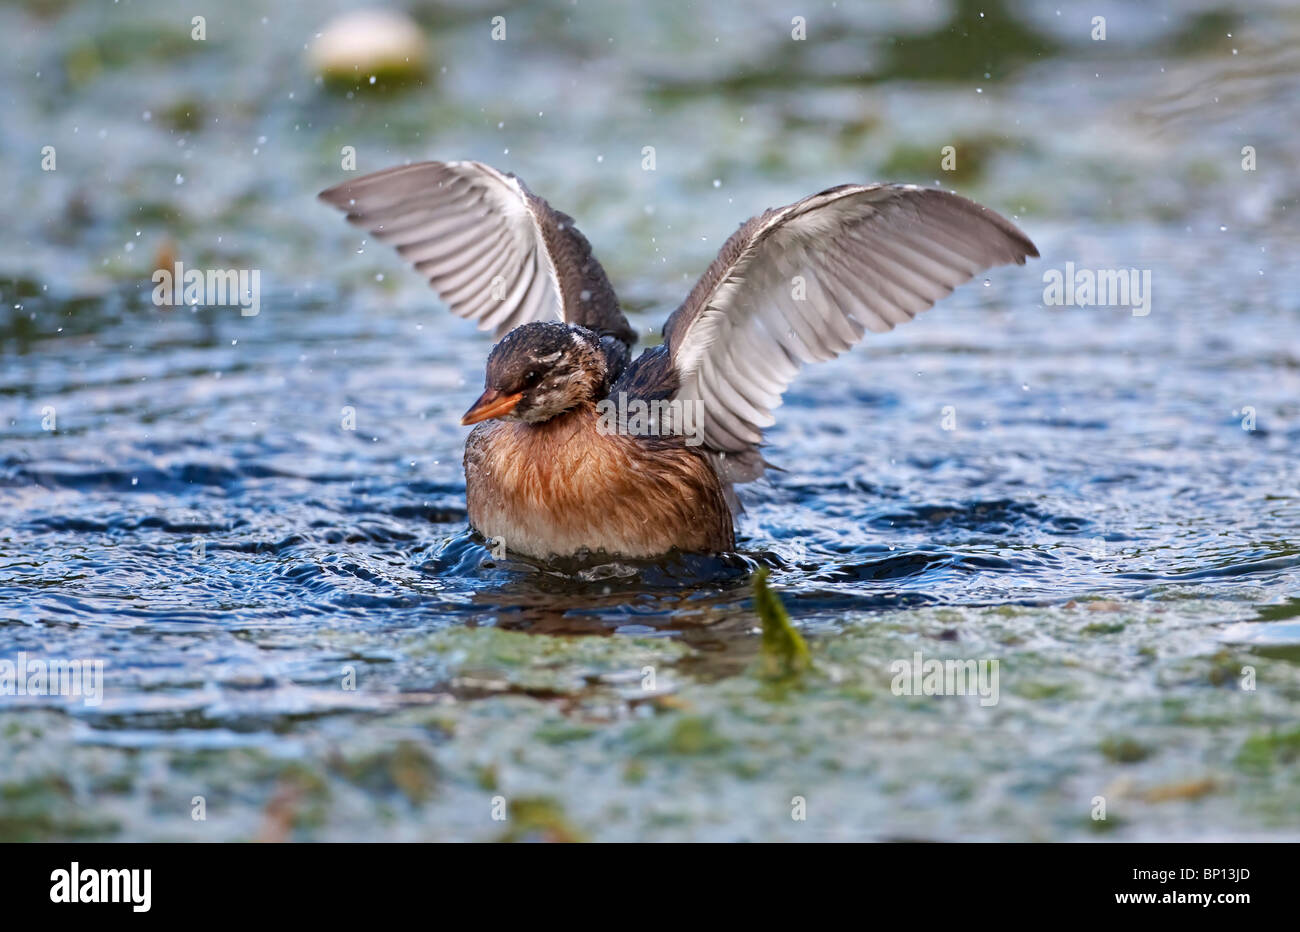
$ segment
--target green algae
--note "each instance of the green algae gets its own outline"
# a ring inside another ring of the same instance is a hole
[[[351,782],[376,794],[402,793],[413,805],[423,803],[432,796],[438,782],[438,767],[427,749],[409,739],[404,739],[389,747],[383,748],[355,759],[338,761],[338,770]]]
[[[763,670],[761,638],[743,627],[722,638],[726,652],[697,652],[679,640],[637,637],[572,638],[477,627],[402,634],[385,648],[404,665],[421,663],[420,692],[388,693],[396,701],[363,713],[296,718],[266,747],[162,747],[139,751],[73,737],[81,725],[67,716],[40,710],[0,710],[0,730],[12,750],[0,766],[0,839],[211,840],[573,840],[972,838],[996,839],[1190,837],[1197,825],[1214,824],[1254,838],[1300,835],[1300,782],[1288,778],[1300,753],[1300,734],[1284,722],[1300,710],[1300,673],[1294,664],[1233,650],[1236,659],[1257,665],[1261,687],[1255,693],[1211,684],[1194,650],[1223,618],[1220,604],[1181,600],[1185,618],[1204,618],[1204,626],[1165,630],[1144,622],[1160,613],[1159,601],[1133,607],[1137,623],[1116,634],[1134,660],[1119,667],[1104,639],[1077,640],[1077,618],[1049,610],[921,609],[849,616],[805,644],[810,671],[774,702],[767,676],[715,675],[740,660]],[[892,696],[889,662],[911,654],[921,631],[948,656],[996,656],[1003,662],[1001,700],[991,709],[956,696]],[[374,653],[376,637],[354,632],[303,633],[351,655]],[[1173,774],[1239,774],[1198,795],[1168,790]],[[648,663],[671,692],[645,696],[639,674]],[[1088,801],[1099,794],[1109,799],[1107,821],[1090,819]],[[807,821],[789,818],[793,795],[807,799]],[[206,821],[189,817],[194,796],[207,799]],[[378,696],[387,688],[363,670],[358,682]],[[508,802],[505,824],[491,815],[498,796]],[[1071,664],[1046,647],[1053,641],[1069,647]],[[944,642],[936,634],[955,626],[963,640]],[[465,690],[465,682],[503,683],[502,688]],[[1079,730],[1062,729],[1069,718],[1090,723]],[[1022,635],[1025,645],[1005,646],[1008,633]],[[1141,646],[1159,647],[1155,657],[1139,657]],[[1014,722],[1019,738],[1008,740],[1006,722]]]
[[[790,617],[779,597],[768,585],[768,570],[760,567],[753,576],[755,611],[761,623],[762,674],[767,677],[780,680],[797,678],[811,667],[811,654],[806,642],[791,621]]]
[[[1270,772],[1277,768],[1294,766],[1300,758],[1300,728],[1288,730],[1272,730],[1251,735],[1243,742],[1236,758],[1236,763],[1244,770],[1255,772]]]
[[[1153,753],[1151,748],[1130,737],[1121,736],[1108,738],[1102,741],[1100,749],[1107,759],[1119,763],[1135,763],[1146,759]]]
[[[571,825],[560,802],[548,797],[526,797],[510,800],[508,808],[509,826],[497,840],[504,842],[538,841],[564,843],[569,842],[578,842],[586,840],[583,834]]]

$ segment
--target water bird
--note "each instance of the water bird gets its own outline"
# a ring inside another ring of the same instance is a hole
[[[769,466],[760,452],[763,429],[774,424],[772,411],[802,364],[830,359],[853,347],[867,332],[881,333],[910,320],[986,269],[1039,256],[1036,246],[1013,224],[988,208],[949,192],[907,184],[843,184],[762,213],[741,224],[663,327],[662,343],[631,357],[637,337],[587,239],[569,216],[553,208],[515,176],[474,161],[428,162],[394,167],[338,184],[318,195],[411,263],[454,313],[494,332],[498,341],[487,358],[484,391],[461,419],[473,426],[463,454],[469,522],[478,533],[508,551],[539,559],[594,553],[644,559],[672,552],[718,553],[735,550],[736,485],[757,480]]]

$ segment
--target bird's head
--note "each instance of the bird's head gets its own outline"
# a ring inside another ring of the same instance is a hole
[[[491,351],[486,365],[485,390],[461,419],[463,426],[494,418],[519,420],[532,423],[543,422],[595,398],[604,389],[607,377],[607,364],[596,334],[579,326],[557,322],[535,322],[520,326],[508,333]]]

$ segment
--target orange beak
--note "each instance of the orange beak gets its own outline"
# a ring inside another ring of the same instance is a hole
[[[483,393],[463,416],[460,423],[466,426],[475,424],[485,420],[502,416],[511,412],[521,400],[523,393],[503,394],[494,389],[487,389]]]

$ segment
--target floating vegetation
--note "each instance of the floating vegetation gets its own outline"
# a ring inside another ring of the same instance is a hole
[[[810,668],[812,663],[810,651],[803,637],[791,621],[790,617],[779,597],[768,585],[769,572],[765,567],[760,567],[753,575],[755,611],[761,622],[761,651],[763,676],[786,680],[798,677]]]

